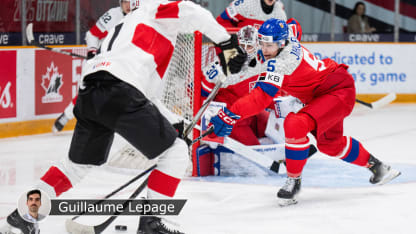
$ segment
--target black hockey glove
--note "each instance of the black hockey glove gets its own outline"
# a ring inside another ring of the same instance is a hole
[[[243,64],[247,56],[241,48],[239,47],[237,35],[233,34],[232,34],[229,40],[216,44],[217,49],[217,53],[220,59],[221,64],[223,71],[225,75],[229,75],[231,73],[236,73],[240,71]],[[229,63],[234,57],[239,56],[233,61],[232,66],[233,67],[232,71]],[[243,59],[245,59],[244,60],[240,66],[240,64]]]
[[[92,59],[97,54],[97,50],[94,48],[90,48],[92,49],[88,49],[87,56],[87,60]]]
[[[237,48],[238,53],[237,55],[230,59],[230,60],[228,63],[228,67],[231,73],[234,74],[240,72],[241,69],[247,59],[247,53],[240,47]]]
[[[191,145],[192,141],[188,138],[184,136],[185,125],[184,121],[180,121],[180,122],[172,124],[172,125],[178,133],[178,137],[184,140],[187,144],[189,146]]]

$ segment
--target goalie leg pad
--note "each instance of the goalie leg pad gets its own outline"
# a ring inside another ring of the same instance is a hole
[[[196,151],[197,167],[197,175],[200,176],[205,176],[214,175],[214,155],[211,148],[207,145],[203,145],[199,147],[198,147]]]

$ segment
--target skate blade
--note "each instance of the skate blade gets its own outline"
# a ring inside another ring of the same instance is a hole
[[[297,204],[299,202],[294,198],[290,199],[286,199],[280,198],[278,200],[278,204],[280,207],[284,207]]]
[[[397,177],[401,174],[401,172],[394,169],[391,169],[388,174],[389,175],[387,175],[379,182],[375,184],[377,185],[383,185],[391,181]]]

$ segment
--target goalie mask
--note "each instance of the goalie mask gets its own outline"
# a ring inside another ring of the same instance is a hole
[[[249,25],[242,27],[237,33],[239,44],[246,51],[248,55],[248,60],[250,60],[255,57],[257,49],[257,37],[258,33],[256,28],[250,25]]]

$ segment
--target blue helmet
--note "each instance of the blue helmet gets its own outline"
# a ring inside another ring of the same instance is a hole
[[[278,44],[280,48],[284,46],[287,39],[288,39],[289,35],[289,30],[287,25],[285,21],[273,18],[271,18],[264,22],[261,26],[258,31],[258,35],[259,41],[267,42],[271,42],[278,43]]]

